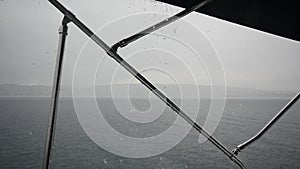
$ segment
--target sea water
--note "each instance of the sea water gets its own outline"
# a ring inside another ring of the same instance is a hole
[[[164,153],[153,157],[132,159],[115,155],[107,151],[100,147],[91,140],[84,131],[79,122],[74,108],[72,98],[62,98],[60,102],[57,123],[55,139],[51,163],[51,168],[65,169],[84,168],[137,169],[141,168],[146,169],[159,168],[163,169],[202,168],[238,168],[233,163],[209,142],[199,144],[198,139],[199,135],[195,130],[191,130],[189,133],[180,143],[170,150]],[[0,168],[31,169],[41,168],[44,148],[50,99],[45,97],[4,97],[0,99]],[[298,102],[291,110],[284,115],[274,127],[259,140],[241,152],[239,156],[248,168],[260,168],[265,169],[282,168],[293,169],[300,168],[300,105]],[[284,99],[227,99],[225,108],[222,119],[213,135],[225,145],[231,149],[251,137],[267,123],[288,101]],[[175,113],[168,109],[155,122],[142,125],[130,122],[122,117],[114,107],[112,99],[106,98],[99,98],[98,101],[104,116],[113,128],[117,130],[121,133],[133,137],[148,137],[151,135],[156,135],[165,130],[172,124],[177,117]],[[150,103],[143,99],[133,99],[132,102],[140,109],[147,109]],[[204,100],[201,104],[199,112],[208,110],[210,102]],[[202,113],[197,120],[201,125],[205,120],[206,115]]]

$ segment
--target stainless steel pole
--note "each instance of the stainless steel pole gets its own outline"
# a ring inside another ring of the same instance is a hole
[[[279,119],[295,104],[300,97],[300,91],[284,108],[280,110],[278,114],[269,121],[267,125],[263,128],[255,135],[248,140],[243,143],[239,145],[234,149],[231,151],[236,155],[248,146],[253,143],[264,135]]]
[[[139,73],[127,62],[118,54],[113,50],[103,41],[87,27],[78,19],[77,19],[75,15],[69,11],[61,4],[56,0],[49,0],[50,4],[51,3],[60,11],[72,22],[82,31],[104,50],[116,61],[130,73],[146,87],[152,92],[166,104],[174,111],[180,116],[188,122],[196,130],[204,136],[221,151],[241,168],[246,168],[240,159],[234,154],[209,133],[198,124],[194,121],[188,116],[187,116],[185,112],[166,96],[158,89],[144,77]]]
[[[190,8],[188,8],[158,23],[152,26],[151,26],[144,30],[129,37],[118,42],[111,47],[112,50],[117,51],[120,46],[121,48],[127,46],[128,44],[133,42],[149,34],[178,20],[189,14],[194,11],[206,5],[213,0],[205,0],[198,3]]]
[[[54,141],[55,130],[56,124],[57,113],[59,101],[59,96],[61,77],[62,72],[63,60],[64,52],[66,39],[68,28],[67,24],[69,23],[69,19],[65,16],[59,29],[59,39],[57,55],[56,64],[55,68],[53,85],[51,101],[50,109],[48,126],[46,140],[45,145],[44,158],[43,163],[42,165],[43,169],[47,169],[50,168],[51,158],[51,151]]]

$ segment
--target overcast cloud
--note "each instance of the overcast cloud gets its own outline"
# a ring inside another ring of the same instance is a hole
[[[299,62],[300,64],[300,43],[295,41],[268,34],[197,13],[193,13],[185,18],[199,29],[204,32],[216,49],[222,61],[226,76],[228,86],[253,88],[269,90],[280,90],[299,91],[300,85]],[[57,32],[62,16],[51,4],[46,1],[30,0],[31,1],[9,0],[0,1],[0,84],[5,84],[9,83],[30,85],[35,84],[51,85],[54,69],[58,36]],[[154,3],[149,0],[111,0],[107,1],[91,0],[82,1],[76,0],[61,0],[61,2],[73,11],[79,19],[83,21],[93,30],[97,30],[102,26],[120,17],[136,13],[149,12],[158,12],[168,14],[172,14],[181,10],[180,8],[170,6],[160,3]],[[88,39],[85,35],[74,26],[70,24],[69,36],[68,36],[64,66],[63,85],[72,85],[72,75],[76,59],[82,47]],[[113,43],[112,39],[103,39],[111,45]],[[145,60],[140,63],[141,65],[149,63]],[[178,68],[179,65],[173,65],[174,71]],[[148,20],[147,25],[152,23]],[[106,69],[104,64],[102,70]],[[159,80],[154,77],[154,81]],[[125,37],[119,37],[120,40]]]

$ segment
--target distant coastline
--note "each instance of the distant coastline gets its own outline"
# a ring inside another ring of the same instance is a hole
[[[255,98],[266,99],[288,99],[293,97],[296,93],[288,91],[268,91],[257,89],[244,88],[234,87],[226,87],[226,97],[236,99],[251,99]],[[0,97],[50,97],[52,88],[51,86],[41,85],[28,85],[6,84],[0,84]],[[131,84],[129,89],[130,97],[135,98],[148,98],[150,92],[141,85],[137,84]],[[111,89],[112,89],[110,85],[103,85],[95,87],[96,97],[111,97]],[[128,84],[118,84],[113,86],[114,93],[118,94],[113,96],[121,98],[126,97],[128,93],[123,91],[128,91]],[[211,98],[211,86],[198,86],[200,98]],[[185,85],[181,85],[182,90],[186,91],[185,98],[195,98],[194,92],[189,90],[197,88],[193,85],[183,84]],[[162,89],[167,89],[167,94],[170,93],[178,92],[178,86],[170,84],[165,85],[161,84],[155,84],[158,88]],[[61,89],[61,97],[72,97],[72,87],[68,86],[63,86]],[[81,97],[85,97],[87,96],[85,91],[90,89],[87,87],[82,87],[78,92],[76,96]]]

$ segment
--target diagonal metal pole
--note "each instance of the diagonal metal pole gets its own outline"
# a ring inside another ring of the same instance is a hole
[[[260,138],[276,123],[291,107],[299,100],[300,96],[300,91],[287,105],[283,108],[267,123],[265,127],[264,127],[255,135],[248,140],[243,143],[239,145],[234,149],[231,151],[236,155],[248,146],[253,143]]]
[[[213,0],[202,0],[202,1],[198,3],[190,8],[188,8],[166,19],[154,25],[147,28],[146,29],[131,36],[118,42],[111,47],[112,50],[117,51],[120,47],[122,48],[135,41],[149,34],[166,26],[180,19],[194,11],[195,11],[206,5]]]
[[[107,52],[109,56],[110,56],[130,73],[146,87],[152,92],[166,104],[174,111],[191,125],[193,126],[193,128],[203,135],[213,144],[241,168],[245,168],[245,167],[241,160],[234,154],[209,133],[198,124],[194,121],[188,116],[187,116],[185,112],[166,96],[137,71],[127,62],[118,54],[113,50],[87,27],[78,19],[77,20],[76,16],[69,11],[61,4],[56,0],[49,0],[49,2],[53,5],[61,12],[82,31],[89,37],[97,44]],[[50,146],[50,150],[51,152],[51,148]]]
[[[42,164],[44,169],[48,169],[50,167],[51,155],[51,151],[54,141],[55,130],[57,114],[58,107],[59,101],[59,95],[61,79],[63,61],[64,51],[68,28],[67,24],[69,23],[69,19],[66,17],[64,17],[61,25],[59,29],[59,41],[57,55],[56,64],[55,68],[53,85],[51,101],[49,117],[46,140],[45,145],[44,157],[43,164]]]

